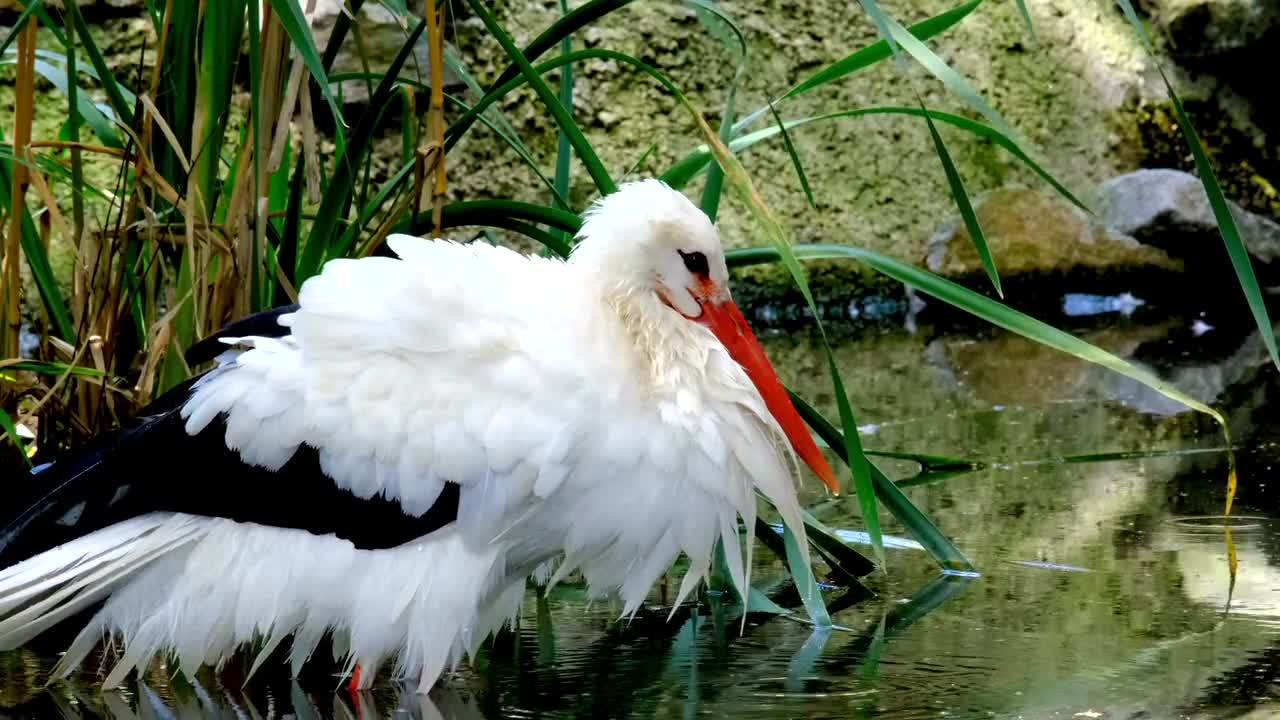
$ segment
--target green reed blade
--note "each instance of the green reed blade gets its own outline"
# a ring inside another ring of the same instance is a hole
[[[0,209],[5,216],[18,211],[22,213],[20,243],[29,268],[46,310],[53,321],[54,329],[58,336],[71,343],[76,343],[77,332],[69,307],[59,287],[50,262],[48,250],[40,236],[34,218],[25,207],[16,207],[10,190],[13,186],[13,158],[11,150],[7,156],[0,154]],[[0,143],[4,142],[4,134],[0,129]]]
[[[1016,133],[1000,114],[993,109],[970,83],[937,55],[923,42],[903,27],[892,17],[880,10],[877,0],[859,0],[890,45],[891,50],[897,45],[955,94],[988,119],[991,124],[1009,137],[1016,137]]]
[[[532,62],[573,33],[600,18],[632,2],[632,0],[590,0],[563,16],[543,31],[523,49],[522,56]],[[450,147],[463,135],[467,132],[476,120],[476,115],[463,115],[447,131],[447,146]],[[520,64],[513,61],[494,81],[492,87],[499,87],[523,74]]]
[[[560,203],[562,209],[570,210],[573,209],[564,202],[570,194],[573,146],[570,137],[562,128],[558,134],[557,151],[553,199]],[[575,82],[572,64],[563,66],[561,73],[559,95],[560,104],[572,115]],[[561,55],[570,55],[573,50],[572,35],[567,35],[561,42]],[[559,0],[562,17],[570,12],[568,0]],[[565,242],[570,242],[571,238],[562,231],[557,231]]]
[[[866,454],[870,456],[911,461],[917,463],[923,471],[932,472],[948,472],[959,471],[970,472],[980,470],[986,466],[983,462],[974,460],[929,454],[892,451],[866,450]]]
[[[8,33],[0,43],[0,54],[4,53],[19,36],[33,17],[41,16],[43,12],[43,0],[31,0],[26,6],[10,28]],[[51,22],[46,26],[55,27]]]
[[[651,157],[658,147],[658,143],[652,143],[649,147],[631,166],[624,171],[620,178],[620,182],[624,182],[636,175],[640,171],[642,170],[647,160]]]
[[[736,109],[737,92],[748,66],[749,54],[744,34],[735,22],[717,5],[706,0],[684,0],[685,4],[694,7],[700,22],[714,38],[736,55],[737,60],[734,73],[726,90],[719,128],[720,141],[727,143],[732,138]],[[699,205],[703,212],[714,222],[717,218],[723,190],[724,176],[719,166],[711,166]]]
[[[774,119],[776,127],[780,130],[785,149],[789,156],[809,205],[813,209],[817,209],[815,198],[801,161],[783,120],[777,113],[774,103],[770,103],[769,108]]]
[[[1029,36],[1033,43],[1037,41],[1036,33],[1032,16],[1028,8],[1025,0],[1017,0],[1019,12],[1022,17]]]
[[[296,278],[300,284],[316,273],[325,259],[344,255],[352,245],[341,246],[349,240],[342,228],[355,191],[356,171],[372,146],[378,116],[390,104],[398,82],[397,77],[426,26],[426,20],[420,20],[410,32],[394,57],[370,99],[370,103],[349,135],[345,148],[337,160],[321,200],[311,231],[299,257]]]
[[[33,464],[25,448],[24,443],[11,416],[4,410],[0,408],[0,429],[4,430],[5,436],[9,438],[14,445],[25,462],[28,468],[32,468]]]
[[[924,117],[953,126],[996,144],[1024,164],[1066,199],[1087,212],[1089,208],[1019,147],[1015,141],[990,126],[958,115],[939,111],[908,107],[883,106],[834,112],[790,121],[784,124],[789,131],[813,124],[843,118],[851,118],[881,115],[901,115]],[[708,167],[713,160],[710,150],[704,145],[696,149],[660,175],[664,182],[674,187],[683,187]],[[775,125],[736,138],[729,146],[735,152],[742,152],[761,142],[781,135],[781,128]]]
[[[876,569],[875,563],[838,538],[833,529],[821,522],[806,510],[803,514],[806,530],[811,544],[821,549],[829,555],[828,565],[839,572],[856,578],[868,575]]]
[[[24,372],[30,372],[41,375],[60,376],[69,374],[75,376],[97,378],[105,378],[108,374],[94,368],[58,362],[31,360],[24,360],[16,362],[4,361],[0,368],[5,371]]]
[[[914,505],[901,491],[874,463],[868,462],[875,494],[890,512],[901,522],[944,569],[955,571],[970,572],[974,569],[971,563],[927,516]],[[847,455],[844,450],[845,442],[841,432],[832,425],[815,409],[802,398],[792,392],[792,400],[801,416],[819,436],[847,463]]]
[[[889,43],[882,39],[825,67],[801,82],[773,101],[776,104],[797,97],[871,67],[890,58],[892,53]],[[913,25],[908,30],[920,40],[927,40],[953,27],[981,5],[984,0],[971,0]],[[735,132],[739,132],[749,126],[769,112],[766,104],[736,123]]]
[[[536,92],[543,104],[555,119],[561,131],[567,135],[575,151],[602,195],[612,194],[618,187],[585,136],[556,96],[510,37],[484,5],[483,0],[466,0],[472,9],[481,19],[492,36],[499,41],[506,53],[520,69],[522,75]]]
[[[1037,342],[1122,374],[1147,386],[1167,397],[1210,416],[1225,427],[1225,420],[1221,414],[1147,371],[1063,331],[928,271],[865,249],[844,245],[810,245],[794,247],[795,255],[806,260],[823,259],[846,259],[859,261],[886,275],[993,324]],[[726,256],[731,267],[778,261],[777,253],[770,246],[729,251]]]
[[[1130,0],[1118,0],[1125,15],[1139,36],[1147,52],[1154,61],[1172,102],[1182,131],[1192,153],[1198,173],[1206,193],[1239,283],[1273,363],[1280,369],[1280,354],[1262,290],[1257,280],[1248,250],[1240,234],[1228,202],[1221,188],[1206,152],[1180,99],[1156,57],[1153,45],[1134,9]]]
[[[832,622],[824,602],[821,591],[813,574],[807,547],[802,547],[796,533],[784,523],[783,538],[787,563],[801,599],[813,623],[820,628],[828,628],[832,626]]]
[[[950,190],[972,242],[977,250],[984,268],[997,294],[1002,298],[1004,296],[995,262],[984,233],[966,189],[942,138],[922,102],[921,106],[936,152],[943,166]]]
[[[314,42],[314,37],[297,0],[270,0],[274,10],[295,49],[303,59],[305,65],[317,84],[335,119],[335,133],[338,137],[339,144],[345,143],[343,115],[328,80],[326,67]]]
[[[133,124],[133,104],[126,102],[125,95],[101,52],[97,46],[80,11],[78,2],[66,3],[67,13],[85,51],[107,96],[109,104],[120,121],[128,126]]]
[[[577,215],[547,206],[508,200],[483,200],[444,204],[441,223],[446,227],[471,226],[489,226],[515,230],[538,241],[561,257],[567,257],[571,249],[570,245],[559,237],[533,227],[530,223],[544,224],[552,228],[572,235],[576,234],[582,222]],[[429,213],[424,213],[421,217],[402,224],[397,231],[413,234],[429,233],[430,223]]]

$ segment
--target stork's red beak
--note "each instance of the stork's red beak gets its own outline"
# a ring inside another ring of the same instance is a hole
[[[790,399],[775,370],[740,310],[730,298],[716,298],[724,293],[709,293],[713,299],[702,301],[702,313],[696,320],[710,329],[726,348],[731,356],[743,367],[765,401],[767,408],[780,425],[797,453],[835,495],[840,495],[840,486],[836,475],[816,444]]]

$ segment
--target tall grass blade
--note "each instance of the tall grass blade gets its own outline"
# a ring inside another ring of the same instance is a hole
[[[535,60],[573,33],[600,18],[628,4],[634,0],[590,0],[559,19],[543,31],[523,49],[522,57],[530,61]],[[476,119],[476,115],[464,115],[449,128],[447,145],[451,147],[458,139],[468,131]],[[514,61],[497,77],[492,86],[496,88],[524,74],[519,62]]]
[[[296,301],[296,297],[291,297],[287,288],[297,288],[296,273],[297,252],[301,235],[301,221],[306,171],[306,153],[299,152],[290,183],[288,201],[280,242],[276,249],[276,265],[282,280],[276,283],[272,304],[277,306]]]
[[[864,10],[873,21],[878,32],[887,44],[891,54],[898,63],[900,68],[904,67],[900,55],[901,43],[896,39],[894,29],[890,24],[887,15],[880,10],[877,0],[858,0]]]
[[[778,114],[774,105],[770,102],[769,107],[777,127],[780,131],[784,144],[809,205],[813,209],[817,209],[816,201],[802,163],[784,122]]]
[[[532,153],[520,138],[517,132],[500,108],[490,105],[477,119],[484,121],[487,119],[487,124],[521,155],[532,157]],[[465,84],[470,92],[478,99],[485,96],[485,92],[455,48],[446,44],[445,51],[446,67]],[[470,110],[469,106],[463,105],[464,110]]]
[[[876,0],[859,0],[890,43],[891,50],[896,44],[939,80],[951,91],[988,119],[993,126],[1009,137],[1018,136],[1001,115],[992,108],[971,84],[931,50],[928,46],[903,27],[892,17],[881,11]]]
[[[815,629],[789,662],[786,683],[789,691],[801,694],[805,691],[806,680],[814,676],[816,664],[831,637],[832,629],[819,627]]]
[[[546,187],[558,206],[564,209],[569,209],[568,196],[561,194],[554,181],[544,173],[525,143],[520,139],[503,115],[495,111],[495,107],[491,104],[486,105],[483,112],[476,112],[475,106],[469,105],[454,95],[446,94],[445,99],[464,110],[464,117],[471,114],[497,135],[500,140],[513,150]],[[383,74],[357,73],[336,73],[330,76],[330,81],[339,84],[354,80],[381,79]],[[398,80],[401,85],[429,91],[430,85],[407,78],[402,78]],[[545,65],[537,67],[540,73],[544,73],[553,67],[564,67],[567,62],[558,62],[551,66]],[[517,78],[510,88],[515,88],[524,78]],[[570,62],[581,58],[573,57]],[[364,203],[367,208],[372,203]]]
[[[370,103],[349,136],[345,149],[337,160],[313,222],[311,231],[300,255],[296,272],[297,282],[301,283],[318,272],[325,259],[342,255],[351,247],[348,236],[341,232],[355,187],[357,169],[372,145],[374,132],[381,112],[389,106],[398,82],[397,77],[426,26],[426,20],[420,20],[408,35],[370,99]]]
[[[922,472],[971,472],[985,468],[984,462],[962,458],[921,453],[889,451],[866,450],[866,454],[871,457],[880,457],[912,461],[920,465]]]
[[[6,411],[0,408],[0,429],[3,429],[5,434],[18,450],[18,454],[22,457],[28,468],[34,467],[25,447],[24,443],[12,418]]]
[[[822,597],[821,591],[811,569],[807,548],[802,547],[795,533],[784,524],[783,538],[788,565],[790,569],[802,602],[815,626],[827,629],[833,625]]]
[[[1037,41],[1036,33],[1032,16],[1028,8],[1025,0],[1017,0],[1018,9],[1023,20],[1030,38],[1033,43]]]
[[[0,211],[0,215],[11,217],[14,212],[20,213],[19,235],[22,250],[46,311],[53,322],[53,329],[60,338],[72,343],[76,341],[77,333],[70,309],[60,289],[53,271],[46,246],[41,239],[34,218],[24,205],[15,207],[10,189],[13,185],[15,168],[10,156],[0,155]],[[4,133],[0,129],[0,142],[4,142]]]
[[[325,48],[321,56],[321,65],[326,73],[331,70],[336,59],[345,44],[347,36],[353,28],[353,18],[357,17],[363,6],[365,0],[345,0],[344,11],[337,14],[335,18],[334,25]],[[408,13],[407,7],[398,13],[402,17]]]
[[[870,463],[865,457],[855,419],[842,378],[835,363],[834,356],[828,345],[826,351],[830,374],[837,403],[841,424],[844,430],[844,446],[853,474],[856,496],[864,523],[869,536],[877,562],[883,567],[885,563],[883,537]],[[818,314],[814,309],[815,323]]]
[[[634,176],[643,169],[647,161],[658,148],[658,143],[652,143],[649,147],[629,168],[625,170],[621,177],[620,182],[625,182]]]
[[[871,67],[892,57],[892,50],[887,40],[880,40],[825,67],[793,87],[774,101],[775,104],[797,97]],[[958,6],[910,26],[909,31],[920,40],[927,40],[953,27],[975,10],[984,0],[970,0]],[[740,132],[770,111],[767,105],[755,110],[736,124],[735,131]]]
[[[791,613],[786,609],[779,605],[771,599],[762,591],[756,587],[752,586],[749,590],[744,610],[748,613],[762,613],[776,615],[788,615]]]
[[[694,7],[699,20],[718,41],[735,54],[736,61],[734,74],[725,93],[725,100],[720,121],[719,136],[722,142],[727,142],[733,138],[737,91],[748,64],[748,50],[744,35],[736,23],[715,4],[706,0],[685,0],[685,3]],[[714,166],[710,169],[700,202],[700,208],[712,221],[716,220],[723,190],[724,175],[721,168]]]
[[[1138,16],[1132,4],[1129,0],[1117,0],[1126,18],[1134,29],[1144,47],[1150,55],[1154,56],[1154,46],[1146,30],[1144,25]]]
[[[29,372],[43,375],[54,376],[70,375],[91,378],[106,378],[106,372],[81,365],[73,365],[65,363],[34,360],[11,359],[0,360],[0,369],[18,372]]]
[[[875,494],[890,512],[909,530],[940,566],[947,570],[965,572],[973,571],[973,565],[932,521],[911,502],[901,491],[874,463],[868,462]],[[815,409],[802,398],[792,393],[792,400],[801,416],[819,436],[847,463],[846,444],[841,432],[834,427]]]
[[[83,118],[79,108],[81,98],[77,80],[77,57],[75,39],[75,33],[68,35],[66,74],[68,104],[67,139],[73,144],[70,151],[72,177],[71,181],[72,199],[73,230],[72,237],[68,239],[71,245],[78,249],[85,226],[85,188],[82,150],[79,146],[81,125]],[[114,132],[115,128],[111,127],[109,132]],[[99,130],[94,128],[95,134]]]
[[[591,146],[568,112],[507,33],[484,5],[483,0],[467,0],[475,14],[480,17],[492,36],[499,42],[555,119],[561,131],[569,137],[571,144],[602,195],[612,194],[618,187]]]
[[[871,594],[859,578],[868,575],[876,569],[876,565],[837,537],[832,530],[818,521],[808,512],[803,512],[803,520],[811,550],[819,552],[839,584],[865,595]],[[754,532],[756,538],[782,560],[787,561],[787,552],[783,536],[787,530],[782,524],[772,525],[757,516]]]
[[[62,51],[46,49],[38,49],[36,55],[40,58],[58,64],[65,64],[68,60],[68,49],[75,43],[70,35],[62,35],[66,42]],[[124,101],[132,107],[136,104],[136,95],[127,85],[118,87]],[[87,66],[81,65],[77,62],[77,72],[85,75],[101,82],[97,70],[91,65]],[[108,105],[104,113],[113,112]]]
[[[1238,280],[1273,363],[1280,369],[1280,355],[1262,291],[1258,283],[1247,247],[1241,237],[1228,203],[1197,133],[1178,96],[1159,62],[1155,60],[1155,53],[1149,37],[1129,0],[1118,0],[1126,17],[1139,36],[1146,50],[1156,65],[1175,109],[1179,124],[1192,153],[1198,173],[1208,198]]]
[[[10,28],[8,33],[0,43],[0,54],[3,54],[20,35],[27,25],[30,20],[39,16],[43,10],[43,0],[31,0],[19,15]]]
[[[922,269],[865,249],[841,245],[808,245],[793,248],[795,256],[805,259],[847,259],[859,261],[884,274],[938,299],[1005,329],[1044,345],[1122,374],[1190,408],[1209,415],[1225,428],[1225,419],[1221,414],[1149,372],[1067,333],[962,286]],[[729,251],[726,255],[730,267],[780,261],[774,248],[762,247]]]
[[[998,145],[1036,174],[1067,200],[1089,213],[1087,206],[1019,147],[1016,142],[996,129],[982,123],[957,115],[939,111],[908,107],[883,106],[834,112],[788,121],[785,125],[788,132],[808,125],[844,118],[853,118],[880,115],[902,115],[930,118],[968,132]],[[710,149],[703,144],[662,174],[662,180],[673,187],[683,187],[709,166],[713,159]],[[740,153],[759,143],[781,135],[781,127],[774,125],[736,138],[729,146],[733,152]]]
[[[250,217],[253,227],[248,229],[252,236],[246,239],[251,246],[249,289],[249,312],[256,312],[261,294],[261,246],[260,235],[264,233],[264,213],[259,210],[258,201],[265,194],[261,184],[264,178],[263,168],[267,160],[267,134],[263,127],[263,115],[268,112],[265,90],[263,86],[263,31],[269,29],[264,27],[262,9],[257,1],[247,2],[249,14],[248,30],[249,40],[250,98],[251,105],[249,135],[252,152],[251,184],[253,207]]]
[[[34,119],[35,89],[35,52],[38,42],[38,22],[30,21],[18,37],[15,97],[13,112],[14,139],[12,144],[14,157],[24,162],[11,165],[8,181],[0,193],[8,191],[10,207],[8,217],[0,218],[9,224],[0,243],[0,345],[0,356],[17,356],[20,350],[22,285],[20,271],[20,259],[24,237],[23,219],[26,214],[26,196],[32,172],[26,160],[30,155],[31,136]]]
[[[249,133],[245,138],[253,150],[257,148],[258,120],[262,112],[260,100],[261,44],[258,23],[252,13],[246,16],[246,10],[257,7],[255,0],[222,0],[216,7],[210,8],[203,21],[202,53],[199,68],[200,75],[199,92],[195,100],[199,127],[204,131],[201,137],[193,137],[190,141],[196,145],[193,172],[204,202],[212,206],[217,185],[226,124],[231,111],[235,77],[231,70],[238,60],[245,27],[249,26],[251,113]],[[259,152],[252,153],[256,168]]]
[[[568,134],[562,129],[559,131],[553,197],[565,210],[572,210],[565,202],[570,194],[573,146]],[[559,99],[561,104],[572,116],[574,104],[574,79],[573,64],[563,66],[561,71]],[[564,37],[561,43],[561,52],[564,57],[573,53],[572,35]],[[569,14],[568,0],[560,0],[561,16]],[[565,242],[570,242],[570,237],[563,231],[557,231]]]
[[[449,228],[463,226],[480,226],[510,229],[525,235],[541,243],[559,257],[568,257],[572,247],[561,236],[540,230],[530,223],[546,224],[553,229],[572,235],[576,234],[581,225],[581,220],[577,215],[548,206],[505,200],[462,201],[443,206],[442,227]],[[420,235],[430,231],[431,221],[426,215],[398,224],[396,231]]]
[[[301,56],[309,71],[319,86],[321,94],[329,106],[335,118],[335,132],[341,145],[344,134],[341,108],[334,95],[327,77],[326,67],[315,44],[313,35],[297,0],[270,0],[272,7],[296,50]],[[387,71],[393,77],[397,72]]]
[[[821,549],[830,556],[828,563],[833,569],[856,578],[868,575],[876,569],[876,565],[837,537],[832,529],[819,521],[810,513],[806,511],[803,515],[808,538],[811,544]]]
[[[93,103],[91,98],[81,92],[73,80],[71,71],[73,66],[70,62],[65,69],[60,69],[49,63],[37,60],[35,64],[35,71],[47,80],[57,89],[66,95],[76,109],[77,123],[82,121],[87,123],[105,147],[123,148],[116,125]]]
[[[109,104],[119,120],[126,125],[133,125],[133,104],[126,101],[125,95],[101,52],[98,48],[80,11],[78,2],[68,2],[65,6],[74,31],[78,36],[108,99]]]
[[[847,431],[844,437],[845,449],[868,529],[879,559],[883,557],[883,542],[874,494],[870,493],[869,463],[864,455],[856,424],[815,299],[808,284],[804,269],[792,252],[784,230],[771,209],[759,195],[742,165],[688,101],[683,94],[676,91],[676,97],[690,113],[724,173],[727,181],[747,208],[761,231],[771,243],[803,295],[819,332],[841,412],[842,422]]]
[[[1003,293],[997,268],[983,231],[967,191],[941,136],[930,115],[926,111],[924,116],[928,126],[935,149],[943,166],[952,196],[957,206],[972,242],[977,250],[984,268],[997,294],[1003,299]],[[925,109],[921,102],[921,110]]]

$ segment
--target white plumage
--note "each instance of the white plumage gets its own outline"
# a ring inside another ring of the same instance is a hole
[[[787,438],[830,485],[834,478],[783,395],[756,374],[763,359],[736,332],[755,342],[728,297],[726,268],[716,229],[687,199],[653,180],[629,185],[592,208],[570,262],[530,257],[499,247],[394,236],[387,241],[397,257],[331,261],[301,288],[300,309],[279,319],[287,335],[236,338],[180,410],[192,436],[222,417],[226,444],[247,463],[278,470],[305,444],[318,450],[323,478],[361,498],[386,497],[414,517],[430,510],[449,482],[460,488],[455,522],[402,546],[364,551],[340,537],[211,517],[156,512],[102,529],[0,572],[0,647],[14,646],[104,596],[109,599],[69,650],[58,670],[70,671],[103,636],[119,636],[126,650],[105,682],[114,685],[161,653],[172,653],[183,673],[224,661],[239,647],[258,643],[260,660],[290,636],[295,671],[329,630],[368,683],[388,662],[424,690],[517,611],[527,577],[555,562],[554,580],[580,569],[596,594],[617,593],[630,614],[682,552],[691,559],[678,602],[706,575],[716,539],[724,538],[734,582],[745,589],[751,560],[740,552],[738,519],[753,527],[758,490],[772,501],[792,528],[802,529]]]

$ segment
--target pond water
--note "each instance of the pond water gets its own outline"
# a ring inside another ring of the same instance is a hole
[[[1174,322],[1130,325],[1116,324],[1074,328],[1086,339],[1156,370],[1200,398],[1221,406],[1232,421],[1241,488],[1233,525],[1240,571],[1231,596],[1222,515],[1229,463],[1216,425],[1109,374],[1006,334],[958,335],[874,331],[840,343],[837,353],[870,449],[952,456],[981,462],[982,469],[950,476],[918,475],[918,465],[900,460],[877,460],[975,563],[980,577],[947,576],[892,522],[887,571],[865,578],[873,597],[859,601],[832,592],[836,630],[816,635],[801,619],[752,613],[743,629],[734,610],[713,599],[668,620],[658,588],[651,607],[626,624],[608,602],[587,603],[580,588],[565,584],[540,601],[531,590],[518,632],[507,634],[426,698],[384,684],[354,702],[324,670],[294,682],[284,672],[260,674],[246,691],[210,673],[195,687],[157,670],[123,691],[101,694],[89,674],[42,690],[42,676],[54,659],[28,650],[0,655],[0,717],[475,718],[521,717],[944,718],[1223,718],[1280,716],[1280,517],[1272,517],[1278,488],[1270,481],[1280,433],[1269,402],[1280,386],[1255,334]],[[766,341],[783,374],[828,414],[837,417],[821,357],[808,335],[783,335]],[[860,531],[855,500],[821,503],[814,481],[805,488],[817,516],[832,527]],[[764,550],[754,573],[760,587],[776,587],[783,568]],[[785,606],[794,592],[774,595]]]

